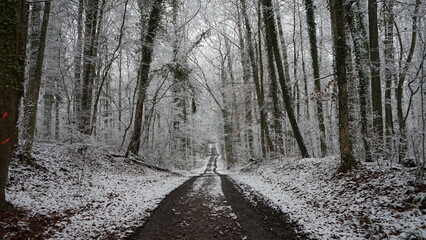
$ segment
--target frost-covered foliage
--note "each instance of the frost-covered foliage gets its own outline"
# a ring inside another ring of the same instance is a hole
[[[272,206],[278,207],[283,211],[290,214],[291,218],[300,224],[306,232],[319,239],[424,239],[426,235],[426,221],[425,208],[421,204],[425,194],[425,187],[414,188],[415,168],[403,168],[399,166],[380,166],[376,163],[363,164],[356,170],[344,175],[335,175],[339,165],[338,160],[331,158],[322,159],[278,159],[270,162],[254,163],[244,168],[242,174],[236,174],[232,176],[248,194],[259,194],[265,196]]]
[[[7,190],[7,199],[16,207],[29,211],[30,215],[61,216],[61,220],[46,230],[53,239],[91,239],[122,238],[134,228],[141,225],[149,214],[150,210],[154,209],[164,196],[183,182],[186,178],[172,173],[155,171],[143,167],[129,159],[111,156],[112,150],[97,146],[80,146],[76,145],[66,146],[42,144],[37,146],[34,152],[35,162],[31,166],[17,159],[13,159],[10,169],[10,175]]]

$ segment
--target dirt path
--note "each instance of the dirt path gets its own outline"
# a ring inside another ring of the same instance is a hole
[[[212,155],[203,174],[188,180],[168,195],[153,212],[148,221],[131,236],[128,240],[174,240],[180,239],[185,240],[236,239],[270,240],[277,239],[307,239],[304,235],[295,233],[296,226],[289,221],[287,216],[269,207],[259,199],[245,199],[240,191],[226,175],[220,175],[216,172],[217,164],[217,155]]]

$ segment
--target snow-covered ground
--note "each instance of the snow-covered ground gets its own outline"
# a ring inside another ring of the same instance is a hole
[[[172,173],[155,171],[142,167],[129,159],[111,156],[112,151],[102,147],[90,146],[84,151],[79,151],[79,146],[63,146],[43,144],[36,146],[34,153],[37,166],[31,166],[15,158],[11,163],[10,170],[10,178],[7,188],[7,200],[16,207],[26,210],[32,215],[42,215],[50,218],[54,216],[60,219],[55,225],[45,230],[45,235],[55,239],[120,239],[136,227],[142,225],[149,212],[155,208],[165,195],[184,182],[188,178]],[[19,228],[25,227],[26,222],[21,222]],[[9,233],[8,238],[14,233]],[[2,227],[12,227],[4,225]]]
[[[339,164],[338,159],[330,158],[321,159],[281,159],[252,164],[243,168],[241,173],[232,174],[231,177],[244,189],[246,194],[255,194],[263,196],[272,205],[280,208],[285,212],[308,233],[318,239],[426,239],[426,218],[424,206],[419,206],[421,199],[426,197],[425,189],[416,190],[414,186],[415,170],[396,165],[392,166],[380,166],[376,163],[363,164],[356,170],[345,175],[335,174]]]

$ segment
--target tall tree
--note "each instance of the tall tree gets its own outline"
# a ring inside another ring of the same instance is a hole
[[[232,117],[232,97],[232,93],[227,93],[226,91],[232,83],[232,78],[231,80],[230,74],[226,65],[228,60],[231,56],[229,44],[225,38],[225,43],[226,51],[223,55],[221,52],[221,62],[220,73],[222,88],[221,95],[222,93],[223,104],[221,110],[224,123],[223,130],[224,128],[224,135],[225,153],[227,165],[228,169],[235,165],[234,152],[234,145],[233,134],[234,128],[233,124],[234,124]]]
[[[378,28],[377,5],[377,0],[368,0],[368,10],[369,32],[370,53],[371,69],[371,94],[373,117],[373,125],[375,133],[378,139],[380,145],[383,137],[383,121],[382,104],[381,81],[380,71],[381,69],[380,59],[379,38]]]
[[[7,204],[5,198],[5,189],[8,176],[8,169],[10,160],[16,143],[18,138],[17,131],[17,126],[19,105],[23,90],[25,58],[25,50],[28,15],[27,17],[28,6],[25,0],[14,0],[12,1],[1,1],[0,5],[0,90],[0,167],[0,211],[7,210]]]
[[[84,4],[84,0],[79,0],[78,6],[77,25],[77,37],[74,55],[74,80],[75,84],[74,103],[74,113],[75,111],[74,117],[78,122],[81,118],[81,110],[82,88],[82,79],[81,77],[82,73],[81,69],[82,63],[82,59],[83,37],[83,16]]]
[[[385,73],[385,105],[384,103],[385,111],[385,132],[387,149],[388,153],[391,149],[392,138],[394,134],[393,114],[392,107],[392,83],[395,79],[395,63],[394,56],[395,58],[394,41],[394,30],[393,32],[394,24],[394,18],[393,14],[394,2],[393,0],[385,0],[384,3],[384,10],[385,38],[384,43],[385,47],[384,51],[385,65],[384,69]]]
[[[85,134],[89,134],[91,130],[90,126],[91,114],[92,102],[93,88],[95,68],[95,59],[97,54],[96,49],[96,33],[98,20],[99,0],[88,0],[86,4],[85,13],[85,21],[83,59],[82,87],[81,102],[81,113],[79,121],[79,131]]]
[[[254,139],[252,127],[251,126],[253,118],[253,113],[251,108],[252,98],[251,91],[246,89],[250,82],[250,64],[248,56],[248,51],[244,40],[243,29],[243,24],[241,15],[241,11],[238,11],[238,16],[237,14],[238,19],[237,26],[240,48],[239,46],[240,52],[240,56],[243,72],[243,82],[245,86],[244,95],[244,107],[245,115],[244,113],[245,121],[245,133],[244,133],[247,144],[248,153],[250,158],[254,155],[253,140]],[[238,2],[237,4],[238,8],[239,6]]]
[[[345,172],[351,170],[357,163],[352,154],[352,147],[349,134],[348,92],[346,69],[346,37],[344,5],[344,0],[331,0],[331,4],[330,11],[332,11],[332,26],[336,28],[333,32],[335,60],[336,75],[338,88],[338,96],[339,104],[338,102],[339,112],[339,132],[340,154],[341,161],[340,166],[340,171]]]
[[[264,103],[264,95],[262,91],[261,84],[261,79],[259,79],[259,73],[255,58],[255,49],[253,41],[253,34],[249,18],[247,12],[246,0],[240,0],[241,4],[241,8],[243,16],[246,29],[246,37],[247,47],[250,63],[257,99],[260,115],[261,139],[262,145],[262,149],[264,156],[266,153],[266,145],[271,151],[273,148],[272,142],[269,135],[269,131],[266,120],[266,115]]]
[[[174,149],[179,157],[186,159],[187,148],[189,144],[189,140],[188,138],[182,129],[183,125],[187,123],[188,119],[187,103],[188,101],[187,96],[190,69],[188,68],[185,54],[181,53],[179,44],[182,40],[184,30],[179,30],[183,28],[178,25],[178,19],[181,3],[179,0],[173,0],[171,4],[172,6],[172,11],[173,37],[174,37],[172,45],[173,51],[173,56],[172,63],[170,67],[170,70],[173,76],[173,84],[172,91],[174,96],[172,101],[174,106],[173,113],[174,113],[173,120],[173,138]]]
[[[278,41],[275,24],[275,20],[273,8],[271,0],[262,0],[262,7],[263,17],[265,25],[267,38],[272,40],[270,41],[274,54],[276,65],[277,70],[283,96],[285,108],[297,143],[299,147],[301,154],[304,158],[309,157],[309,153],[308,152],[302,136],[299,129],[294,113],[292,101],[285,78],[285,75],[281,58],[279,50]]]
[[[404,64],[402,64],[403,58],[402,48],[401,53],[399,60],[402,67],[399,71],[398,82],[396,90],[397,110],[397,114],[399,129],[400,138],[399,141],[399,161],[402,161],[405,157],[407,149],[406,123],[408,114],[404,115],[403,104],[403,89],[407,74],[414,56],[415,48],[416,48],[418,23],[418,16],[421,3],[421,0],[416,0],[414,9],[412,17],[412,24],[411,41],[408,55],[406,59]]]
[[[139,151],[140,145],[140,139],[142,131],[143,108],[145,97],[149,82],[149,73],[152,61],[153,47],[154,42],[160,22],[161,18],[161,14],[163,7],[163,0],[155,0],[152,5],[152,9],[149,17],[148,24],[148,29],[145,36],[142,39],[142,43],[141,60],[138,72],[139,77],[138,90],[138,97],[136,107],[135,117],[134,124],[134,129],[126,154],[127,157],[131,153],[137,155]]]
[[[46,42],[46,37],[50,13],[50,1],[44,3],[43,19],[40,26],[40,3],[34,3],[31,15],[32,24],[34,21],[34,26],[31,26],[30,60],[35,60],[30,65],[28,83],[24,98],[24,113],[23,136],[25,140],[24,142],[23,153],[26,158],[30,159],[34,138],[36,125],[39,94],[42,75],[44,57]]]
[[[321,91],[321,87],[319,67],[318,48],[317,44],[316,27],[314,8],[313,1],[311,0],[304,0],[305,2],[306,13],[309,39],[310,45],[312,64],[314,79],[314,84],[316,93],[319,94]],[[317,112],[317,117],[319,126],[320,134],[320,141],[321,157],[325,156],[327,152],[327,147],[325,139],[325,128],[323,110],[323,106],[321,100],[317,98],[316,102]]]
[[[361,26],[358,26],[356,23],[354,11],[354,6],[355,2],[352,1],[346,4],[346,17],[353,43],[353,49],[355,58],[355,62],[359,80],[358,89],[359,100],[361,120],[361,132],[363,144],[365,151],[365,159],[368,163],[372,161],[369,139],[367,110],[368,102],[368,88],[367,69],[364,63],[367,60],[364,56],[363,51],[365,52],[364,44],[362,43],[363,39],[363,33],[362,35],[363,27],[362,22],[360,22]],[[356,11],[360,9],[356,9]]]

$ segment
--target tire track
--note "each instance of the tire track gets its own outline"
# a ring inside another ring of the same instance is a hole
[[[304,236],[296,233],[297,226],[289,221],[288,216],[271,208],[260,199],[255,198],[252,202],[244,197],[240,189],[228,177],[217,172],[217,163],[218,155],[212,154],[203,173],[186,181],[163,199],[144,225],[136,230],[128,239],[135,240],[170,240],[174,239],[197,240],[222,239],[226,240],[237,239],[269,240],[282,239],[308,239]]]

